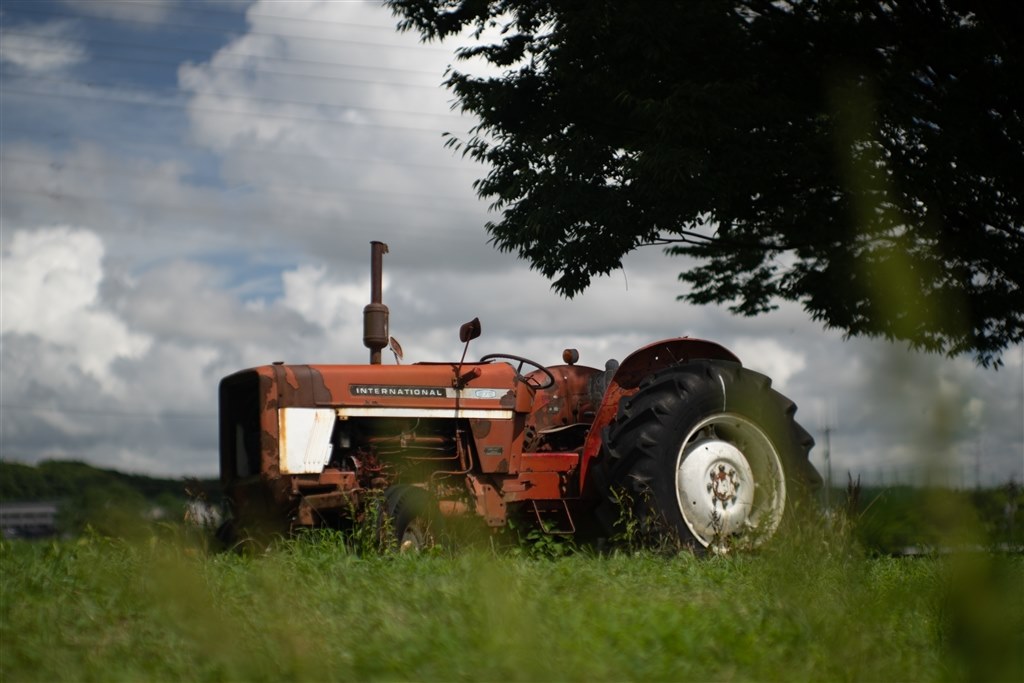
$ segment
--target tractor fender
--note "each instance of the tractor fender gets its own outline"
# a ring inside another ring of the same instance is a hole
[[[592,459],[600,453],[604,430],[617,415],[620,401],[635,394],[644,378],[665,367],[697,359],[709,359],[724,360],[740,363],[739,357],[716,342],[694,338],[682,337],[662,340],[643,347],[630,354],[617,367],[610,367],[607,371],[611,376],[607,381],[607,385],[584,445],[580,467],[581,497],[597,495],[587,476]]]

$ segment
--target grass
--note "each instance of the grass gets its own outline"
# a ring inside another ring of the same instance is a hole
[[[315,534],[281,543],[260,554],[207,553],[200,544],[167,534],[138,543],[94,537],[51,543],[5,542],[0,547],[2,566],[0,678],[4,681],[128,681],[151,680],[250,681],[305,680],[573,681],[578,680],[767,680],[806,681],[1023,680],[1024,560],[1018,556],[973,555],[907,559],[869,558],[845,543],[817,536],[799,538],[754,555],[701,559],[645,553],[598,555],[578,552],[553,560],[479,549],[419,556],[391,555],[359,557],[330,534]]]

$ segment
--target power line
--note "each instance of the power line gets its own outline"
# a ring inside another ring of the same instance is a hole
[[[214,115],[267,118],[309,122],[322,125],[364,127],[401,130],[437,134],[442,133],[437,128],[429,127],[409,126],[360,121],[337,121],[319,117],[241,110],[225,110],[206,106],[172,102],[138,101],[95,96],[77,93],[48,93],[11,88],[4,85],[0,89],[10,94],[44,98],[77,99],[97,102],[114,103],[131,106],[183,110],[188,109]],[[469,133],[460,131],[461,136]]]
[[[303,106],[327,111],[338,110],[343,112],[358,111],[377,113],[460,120],[466,120],[461,114],[439,114],[410,110],[401,110],[388,108],[370,107],[341,103],[333,103],[306,101],[244,95],[231,95],[212,92],[204,92],[199,95],[239,101]],[[53,83],[76,86],[91,90],[112,90],[119,93],[137,94],[143,97],[149,97],[146,91],[142,91],[137,88],[126,88],[113,84],[90,82],[73,79],[46,77],[33,79],[33,83]],[[45,96],[63,96],[63,93],[40,93]],[[36,91],[19,91],[23,94]],[[189,103],[182,107],[192,107]],[[6,86],[2,86],[6,89],[11,90]]]
[[[395,204],[392,198],[398,196],[437,201],[462,201],[468,198],[463,196],[440,195],[361,189],[348,190],[325,186],[293,186],[272,184],[264,187],[265,191],[335,197],[339,195],[356,195],[351,201],[362,203],[379,203],[410,208],[438,208],[423,204]],[[54,169],[58,175],[66,169],[76,170],[84,172],[100,172],[106,175],[129,177],[137,177],[138,173],[137,169],[112,169],[87,165],[62,163]],[[16,164],[32,166],[54,167],[53,163],[43,160],[18,159],[0,154],[0,161]],[[377,195],[390,198],[385,200],[368,199],[365,195]],[[22,187],[20,191],[31,191]],[[447,210],[458,211],[448,208]]]
[[[328,158],[321,154],[297,152],[284,152],[277,150],[255,149],[233,144],[231,148],[231,154],[257,157],[291,159],[309,159],[351,162],[366,165],[383,165],[401,167],[436,169],[450,171],[479,173],[479,169],[471,166],[418,163],[403,160],[350,156],[331,154]],[[190,149],[205,153],[214,153],[209,147],[183,141],[178,142],[173,145],[153,142],[144,143],[128,142],[122,139],[110,141],[111,146],[130,149],[171,150]],[[36,138],[41,137],[51,140],[78,141],[83,139],[74,136],[65,130],[34,130],[6,125],[1,125],[0,134],[12,133]],[[59,165],[63,162],[55,162]]]
[[[264,19],[276,21],[288,21],[308,24],[327,25],[394,32],[395,27],[350,22],[287,16],[245,12],[244,16],[249,19]],[[71,18],[92,20],[109,23],[119,23],[117,18],[86,14],[73,14],[55,12],[51,10],[39,10],[37,6],[38,0],[6,0],[8,7],[12,5],[32,5],[32,9],[17,8],[17,13],[55,16],[61,18]],[[220,10],[206,4],[196,3],[190,3],[185,13],[195,15],[219,16],[239,19],[244,15],[240,12],[233,12],[226,10]],[[132,4],[131,0],[91,0],[92,5],[109,4],[115,5]],[[144,4],[150,0],[141,0],[133,4]],[[179,5],[174,10],[179,13],[183,6]]]
[[[56,203],[73,202],[103,206],[113,204],[138,208],[156,210],[166,213],[175,213],[200,216],[223,217],[233,214],[251,214],[254,218],[265,219],[267,214],[261,207],[249,205],[241,207],[217,206],[199,206],[194,202],[187,205],[176,204],[159,204],[151,202],[142,202],[110,197],[97,197],[59,191],[51,191],[14,186],[10,187],[8,182],[5,186],[5,193],[38,196],[42,196]],[[365,200],[361,203],[379,204],[404,209],[420,209],[443,213],[477,215],[477,212],[470,209],[430,206],[396,205],[392,202],[381,200]],[[394,227],[394,223],[389,221],[380,221],[361,218],[353,220],[347,219],[351,225],[366,226]]]
[[[121,24],[127,23],[155,27],[162,29],[184,29],[191,33],[208,33],[223,35],[226,29],[222,26],[210,26],[206,24],[180,24],[172,22],[131,18],[106,19],[92,15],[70,14],[38,10],[18,9],[19,14],[33,14],[65,19],[81,19],[86,18],[93,21],[106,21]],[[374,47],[385,47],[389,49],[413,49],[421,51],[452,53],[450,49],[429,47],[421,45],[409,45],[351,40],[318,36],[259,31],[252,29],[251,26],[245,30],[245,35],[250,36],[270,37],[343,44]],[[344,22],[322,22],[314,20],[306,20],[311,24],[319,25],[323,24],[336,26],[340,28],[350,26]],[[397,33],[397,27],[393,30]]]
[[[256,69],[239,66],[235,67],[218,64],[204,63],[201,69],[215,73],[229,72],[252,73],[269,76],[339,82],[381,86],[437,90],[443,84],[412,83],[363,78],[263,69]],[[180,61],[153,59],[142,59],[135,57],[125,57],[94,53],[89,54],[90,61],[104,61],[134,65],[144,64],[173,67],[182,66]],[[386,71],[419,75],[437,75],[436,72],[340,63],[322,63],[322,65],[373,71]],[[28,47],[22,47],[19,51],[24,52],[55,55],[60,53],[56,50]],[[259,58],[274,61],[299,61],[273,58]],[[161,48],[148,48],[153,52]],[[36,77],[34,81],[43,79]]]
[[[223,50],[218,50],[215,54],[219,57],[229,57],[247,60],[257,60],[263,62],[274,62],[358,69],[362,70],[381,71],[437,76],[437,71],[370,65],[362,65],[339,62],[303,59],[292,57],[272,57],[260,54],[240,53]],[[210,51],[171,46],[130,43],[97,39],[85,39],[80,42],[85,45],[103,45],[143,50],[150,53],[154,52],[175,53],[205,59],[212,57]],[[4,31],[3,35],[26,37],[38,40],[60,42],[61,38],[14,31]],[[30,50],[57,53],[57,51],[47,51],[42,48],[24,48]]]

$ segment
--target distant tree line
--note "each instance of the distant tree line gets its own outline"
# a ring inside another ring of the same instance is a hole
[[[42,461],[34,466],[20,463],[0,461],[0,502],[51,500],[60,503],[58,526],[63,533],[77,534],[89,526],[103,534],[115,536],[131,535],[144,521],[159,518],[175,521],[182,520],[187,500],[196,498],[214,502],[220,499],[219,483],[215,480],[158,478],[93,467],[82,461]]]
[[[125,488],[151,501],[165,495],[183,499],[187,497],[186,487],[197,488],[212,500],[219,495],[219,485],[216,480],[156,478],[137,474],[129,474],[107,469],[98,468],[79,461],[50,460],[41,462],[34,466],[21,463],[0,461],[0,502],[65,498],[76,495],[89,488]]]
[[[998,488],[969,491],[956,491],[944,488],[916,488],[905,486],[886,488],[863,488],[848,502],[846,513],[853,525],[856,537],[869,551],[887,554],[900,554],[915,548],[922,552],[968,545],[993,545],[1008,551],[1021,552],[1024,547],[1024,496],[1020,486],[1012,482]]]

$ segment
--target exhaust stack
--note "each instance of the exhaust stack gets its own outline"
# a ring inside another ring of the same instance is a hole
[[[387,346],[389,338],[388,325],[389,310],[382,302],[382,255],[388,253],[388,247],[385,243],[378,241],[371,241],[371,301],[364,309],[364,326],[363,341],[365,346],[370,349],[370,364],[381,364],[381,350]]]

